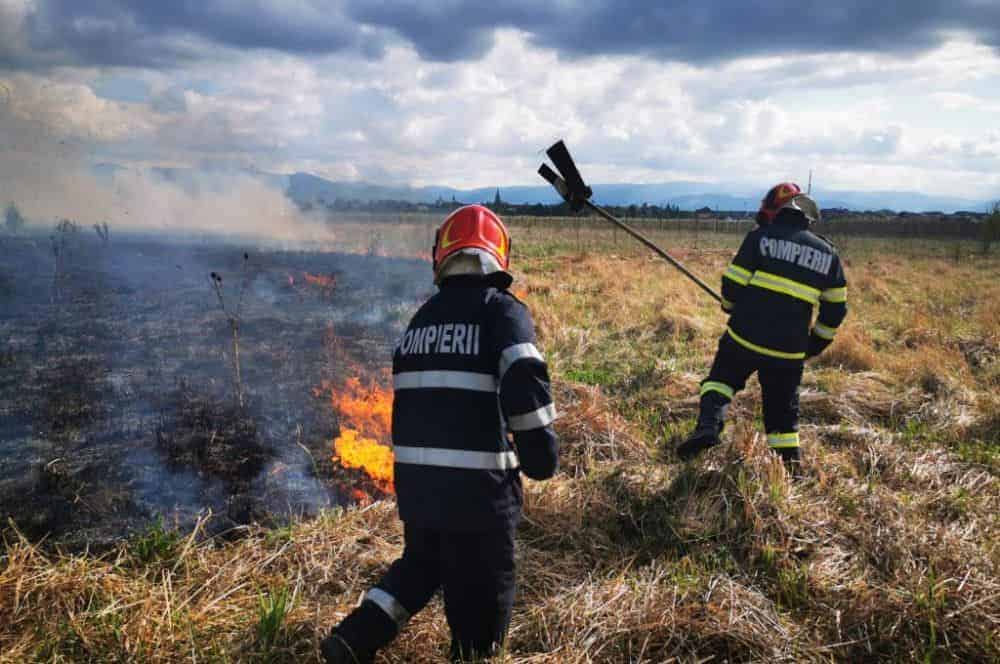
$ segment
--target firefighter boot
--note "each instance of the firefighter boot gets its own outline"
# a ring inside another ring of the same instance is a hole
[[[372,656],[366,656],[361,653],[355,653],[341,636],[334,631],[325,639],[320,644],[320,650],[323,658],[326,664],[369,664],[375,660]]]
[[[320,645],[321,652],[327,664],[372,664],[379,649],[391,642],[398,632],[398,625],[389,618],[384,611],[371,601],[365,600],[340,623]]]
[[[789,476],[794,479],[801,479],[805,476],[802,471],[800,449],[797,447],[793,448],[774,449],[772,451],[778,454],[782,459],[787,472]]]
[[[717,427],[704,427],[698,426],[689,437],[678,446],[677,451],[677,455],[683,462],[692,459],[706,449],[716,446],[720,443]]]
[[[779,454],[784,462],[787,464],[799,464],[801,459],[800,450],[797,446],[793,448],[784,448],[774,449],[773,451]]]
[[[720,443],[720,434],[723,429],[725,416],[730,400],[717,392],[711,391],[704,394],[701,399],[699,416],[696,428],[677,448],[677,456],[684,461],[690,460],[706,449],[716,446]]]

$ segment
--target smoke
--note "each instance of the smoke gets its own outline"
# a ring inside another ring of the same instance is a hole
[[[0,393],[1,437],[12,441],[11,463],[0,469],[0,511],[57,536],[80,533],[86,544],[159,513],[188,525],[202,510],[211,509],[223,525],[249,522],[261,513],[281,517],[351,500],[361,472],[331,462],[339,415],[314,390],[326,382],[342,383],[346,365],[359,378],[384,366],[407,317],[433,286],[425,256],[434,234],[427,223],[375,224],[343,217],[332,227],[321,213],[303,213],[284,193],[284,178],[242,171],[187,167],[174,133],[161,131],[169,122],[148,106],[102,100],[69,72],[44,79],[22,74],[0,79],[0,207],[14,201],[34,231],[21,238],[0,234],[0,317],[10,340],[0,339],[5,371],[16,372]],[[231,328],[216,307],[207,277],[214,270],[226,275],[227,298],[241,289],[242,259],[246,245],[255,243],[246,277],[249,281],[240,324],[241,379],[249,404],[235,419],[231,405]],[[46,236],[63,217],[78,222],[87,232],[69,235],[57,253]],[[55,480],[69,482],[87,508],[69,507]],[[333,358],[325,340],[334,320],[345,355]],[[128,154],[156,155],[156,160],[122,169]],[[110,242],[101,242],[88,226],[106,222],[111,228]],[[39,461],[61,460],[57,470],[32,474]],[[76,454],[79,440],[87,441],[85,453]]]
[[[108,168],[104,175],[92,168],[90,156],[93,147],[122,141],[122,136],[153,135],[156,120],[130,112],[126,105],[99,99],[85,86],[55,83],[40,86],[37,80],[22,76],[0,81],[0,204],[17,203],[29,224],[47,228],[64,217],[88,225],[107,221],[113,230],[220,235],[290,243],[330,243],[335,238],[319,217],[303,213],[285,194],[275,177],[270,181],[242,172],[187,169],[159,172],[151,168]],[[181,178],[167,177],[180,172]]]
[[[281,192],[247,175],[198,173],[198,179],[212,181],[192,191],[177,183],[167,181],[150,174],[130,170],[117,173],[111,178],[110,192],[105,192],[101,210],[102,216],[112,220],[112,225],[130,229],[172,232],[189,232],[250,237],[272,240],[310,242],[333,241],[333,233],[317,219],[311,219],[304,214]]]

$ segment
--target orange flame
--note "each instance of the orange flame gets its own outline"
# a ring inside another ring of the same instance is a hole
[[[381,441],[389,442],[392,408],[392,392],[383,388],[373,381],[366,387],[358,377],[353,377],[346,380],[343,391],[331,391],[331,401],[335,409],[340,413],[342,420],[351,426],[362,430]]]
[[[334,441],[334,456],[344,467],[361,469],[383,490],[390,493],[394,492],[393,481],[393,456],[390,443],[392,404],[392,390],[382,387],[374,380],[366,387],[359,378],[353,377],[347,380],[341,390],[331,389],[331,403],[340,416],[341,433]]]
[[[393,468],[394,458],[391,448],[379,443],[372,439],[361,436],[358,431],[348,428],[341,428],[341,434],[334,442],[335,456],[344,467],[362,469],[381,488],[388,492],[393,492]]]
[[[307,283],[316,286],[325,290],[333,290],[336,286],[336,279],[333,275],[312,274],[308,272],[304,272],[303,277]]]

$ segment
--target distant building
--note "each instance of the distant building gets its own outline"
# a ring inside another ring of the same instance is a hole
[[[695,219],[709,219],[714,218],[714,214],[710,207],[706,206],[695,210]]]

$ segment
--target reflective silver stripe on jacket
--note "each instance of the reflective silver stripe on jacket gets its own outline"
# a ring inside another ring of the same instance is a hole
[[[364,599],[372,602],[385,612],[399,627],[403,627],[410,618],[410,614],[394,596],[379,588],[372,588],[365,594]]]
[[[846,303],[847,299],[847,288],[846,287],[837,287],[824,290],[820,295],[821,300],[832,303]]]
[[[399,373],[393,376],[393,387],[398,390],[407,389],[438,388],[459,389],[488,392],[496,392],[497,382],[494,376],[482,373],[458,371],[430,370]]]
[[[506,372],[513,364],[522,359],[531,358],[544,362],[544,359],[536,346],[532,343],[522,343],[510,346],[503,350],[500,357],[498,375],[501,382]]]
[[[526,431],[540,428],[550,425],[556,418],[557,414],[554,404],[551,403],[547,405],[525,414],[511,416],[507,418],[508,425],[511,431]]]
[[[507,451],[498,453],[425,447],[394,446],[395,463],[481,470],[511,470],[519,467],[518,459],[514,451]]]

